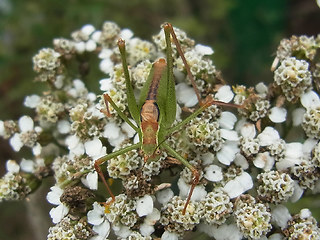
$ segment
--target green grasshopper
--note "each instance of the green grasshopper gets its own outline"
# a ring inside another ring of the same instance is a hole
[[[145,162],[155,161],[159,160],[161,151],[165,151],[172,157],[179,161],[188,168],[189,168],[193,175],[192,184],[182,213],[185,214],[188,205],[195,187],[199,182],[200,176],[198,170],[172,148],[164,142],[172,134],[180,129],[199,114],[213,104],[229,106],[238,106],[231,104],[213,100],[210,96],[202,100],[191,72],[171,24],[167,23],[164,26],[165,37],[167,46],[166,53],[167,62],[162,58],[155,62],[153,65],[146,83],[141,91],[139,102],[136,102],[132,87],[126,59],[125,43],[122,39],[118,40],[118,45],[120,52],[125,78],[127,93],[128,106],[131,117],[133,118],[137,125],[136,127],[121,110],[116,105],[108,94],[103,95],[107,107],[106,116],[110,115],[108,107],[108,102],[114,108],[121,118],[133,128],[139,135],[140,142],[111,153],[95,161],[95,168],[107,189],[112,199],[109,204],[116,200],[111,191],[101,170],[100,165],[108,160],[135,149],[140,149],[140,153],[143,157]],[[176,104],[175,85],[173,73],[173,61],[171,43],[171,37],[175,44],[178,52],[182,59],[198,99],[200,107],[185,119],[173,126],[176,116]]]

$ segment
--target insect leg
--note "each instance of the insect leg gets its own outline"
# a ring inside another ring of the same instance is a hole
[[[100,166],[102,164],[108,160],[116,157],[132,150],[137,149],[141,147],[141,143],[137,143],[119,150],[115,152],[113,152],[96,160],[94,164],[95,169],[99,175],[101,179],[106,187],[112,199],[111,203],[112,202],[115,201],[115,197],[112,192],[105,178]]]
[[[166,144],[164,142],[162,146],[168,151],[169,155],[170,154],[188,168],[190,169],[193,175],[193,178],[190,190],[182,213],[184,215],[186,212],[187,207],[190,201],[194,189],[199,182],[200,175],[197,169],[193,166],[185,159],[172,148]]]

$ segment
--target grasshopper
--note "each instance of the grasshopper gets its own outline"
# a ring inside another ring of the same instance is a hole
[[[151,70],[148,78],[141,92],[139,102],[136,102],[132,87],[126,59],[125,42],[121,39],[118,40],[118,45],[120,52],[125,78],[128,106],[130,114],[138,126],[135,126],[128,118],[116,105],[108,94],[103,95],[105,103],[107,108],[105,113],[108,117],[110,114],[108,107],[108,103],[116,110],[120,117],[132,127],[139,135],[140,142],[111,153],[95,161],[94,167],[105,185],[112,199],[109,204],[115,201],[115,197],[111,191],[101,170],[100,165],[108,160],[135,149],[140,149],[140,153],[143,157],[145,163],[151,161],[155,161],[159,160],[161,152],[165,151],[172,157],[179,161],[192,172],[193,178],[190,190],[182,213],[185,214],[188,205],[195,187],[199,182],[200,175],[197,169],[192,165],[165,142],[170,135],[179,130],[191,120],[207,108],[213,104],[238,107],[237,105],[216,101],[209,97],[203,100],[197,87],[175,33],[171,24],[165,23],[164,29],[167,48],[166,53],[167,60],[161,58],[154,63]],[[185,119],[173,126],[176,116],[176,104],[175,85],[173,71],[173,61],[171,43],[171,37],[175,44],[178,52],[182,59],[196,94],[200,107]]]

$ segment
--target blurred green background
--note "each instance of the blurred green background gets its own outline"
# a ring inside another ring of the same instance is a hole
[[[150,0],[54,0],[0,0],[0,120],[17,119],[30,110],[23,107],[22,103],[25,96],[37,92],[41,92],[41,87],[32,81],[35,75],[32,69],[32,56],[36,54],[40,48],[52,46],[52,39],[58,37],[70,37],[70,33],[87,23],[91,23],[99,29],[105,20],[115,21],[121,28],[129,28],[139,37],[150,40],[152,35],[158,33],[160,24],[167,21],[184,30],[199,43],[212,46],[215,51],[214,60],[217,67],[221,70],[226,81],[233,84],[243,84],[251,86],[260,81],[272,82],[273,76],[269,69],[273,60],[277,45],[282,38],[297,34],[315,35],[320,33],[320,11],[315,0],[270,0],[266,1],[246,0],[164,0],[160,1]],[[49,206],[45,202],[45,195],[40,193],[31,196],[28,203],[0,203],[0,239],[25,240],[33,239],[40,240],[45,238],[50,221],[48,213]],[[21,159],[19,155],[11,151],[7,142],[0,139],[0,170],[1,176],[5,171],[5,160],[10,159]],[[320,201],[311,200],[300,205],[316,208]],[[34,206],[33,202],[42,202],[42,214],[39,210],[39,205]],[[47,192],[46,182],[42,187],[43,193]],[[319,213],[313,212],[319,220]],[[299,206],[295,205],[295,210],[299,211]]]

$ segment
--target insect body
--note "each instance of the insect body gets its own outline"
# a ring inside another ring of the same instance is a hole
[[[141,92],[139,102],[137,103],[134,96],[127,64],[126,59],[125,44],[123,40],[118,40],[118,46],[120,51],[125,78],[129,111],[131,116],[137,124],[136,127],[121,110],[116,105],[108,94],[103,94],[107,107],[106,115],[110,115],[107,104],[111,104],[121,118],[131,126],[139,135],[140,142],[111,153],[99,159],[95,163],[95,168],[108,190],[114,202],[115,198],[110,189],[100,168],[101,164],[108,160],[135,149],[140,149],[140,152],[143,156],[145,162],[156,161],[159,159],[161,151],[166,151],[169,155],[177,160],[191,170],[193,177],[192,184],[182,214],[185,214],[186,210],[194,189],[199,181],[199,171],[165,142],[169,135],[179,130],[186,124],[207,108],[213,104],[217,104],[230,106],[235,105],[220,102],[208,97],[204,100],[202,100],[184,56],[171,24],[167,23],[164,27],[167,49],[167,61],[162,58],[155,62],[153,65],[148,78]],[[173,61],[171,45],[171,37],[175,43],[178,51],[184,63],[201,107],[185,119],[173,126],[176,116],[176,106],[175,85],[173,73]]]

